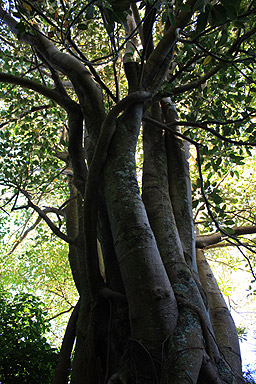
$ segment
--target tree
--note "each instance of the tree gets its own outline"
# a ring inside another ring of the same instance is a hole
[[[4,383],[29,383],[41,381],[45,383],[51,383],[51,379],[56,365],[58,356],[57,351],[48,344],[44,336],[49,327],[46,322],[45,313],[41,302],[35,296],[28,294],[17,295],[10,300],[6,298],[3,292],[1,292],[0,321],[0,328],[1,338],[0,342],[1,350],[1,357],[0,380]]]
[[[255,58],[255,7],[253,2],[224,0],[215,2],[201,0],[175,1],[118,1],[50,2],[45,8],[43,2],[4,2],[0,8],[1,26],[1,60],[5,71],[0,73],[2,91],[7,107],[6,119],[1,125],[3,165],[2,174],[4,209],[11,203],[14,211],[24,209],[24,221],[35,211],[58,237],[69,244],[69,261],[79,298],[66,330],[53,383],[67,383],[73,347],[75,343],[70,383],[243,383],[237,334],[234,323],[204,255],[205,237],[195,241],[188,156],[189,143],[195,148],[199,176],[193,186],[193,205],[204,219],[204,229],[217,228],[217,242],[226,237],[241,245],[240,234],[255,232],[255,225],[248,226],[252,212],[248,209],[240,218],[230,212],[215,179],[229,173],[235,175],[234,165],[242,163],[245,153],[255,146],[254,98],[255,86],[254,62]],[[135,157],[137,147],[143,148],[143,164],[142,181],[138,182]],[[65,196],[68,190],[70,195],[59,208],[44,207],[58,194]]]

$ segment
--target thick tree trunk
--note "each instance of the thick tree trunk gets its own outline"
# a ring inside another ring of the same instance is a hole
[[[103,273],[108,289],[103,284],[96,296],[92,295],[86,270],[86,248],[83,233],[83,206],[78,198],[71,201],[68,207],[70,212],[67,224],[68,233],[78,238],[75,245],[70,246],[70,259],[74,276],[79,281],[77,285],[81,298],[80,310],[76,328],[76,343],[72,368],[72,384],[135,383],[209,384],[241,384],[241,364],[235,328],[220,292],[213,280],[209,278],[208,266],[198,250],[198,265],[195,264],[195,244],[193,224],[191,217],[191,200],[188,167],[182,143],[171,135],[165,136],[161,130],[148,123],[144,124],[144,158],[142,199],[136,176],[135,153],[142,117],[142,104],[136,103],[129,107],[121,117],[115,120],[117,127],[110,144],[101,182],[104,186],[97,195],[99,219],[97,228],[103,260]],[[156,103],[151,109],[151,118],[161,121],[162,117],[161,106]],[[56,382],[65,384],[56,371]],[[91,266],[99,263],[98,256]]]
[[[224,356],[225,360],[231,368],[235,376],[238,384],[243,382],[239,343],[235,325],[222,294],[220,290],[202,249],[197,249],[197,263],[201,282],[207,295],[211,322],[215,334],[216,340],[222,356]]]
[[[187,25],[194,13],[194,5],[198,13],[198,0],[187,0],[174,14],[174,22],[166,24],[165,31],[157,46],[153,46],[152,31],[157,11],[147,4],[143,32],[143,53],[141,63],[129,62],[126,54],[124,68],[129,86],[128,94],[106,114],[112,103],[103,103],[102,91],[90,72],[74,54],[67,54],[55,47],[52,41],[37,31],[20,33],[16,27],[17,22],[0,7],[1,18],[23,42],[31,45],[51,72],[58,71],[72,82],[74,93],[72,99],[66,91],[59,77],[54,79],[56,90],[30,80],[2,74],[0,79],[35,90],[64,108],[68,116],[69,130],[69,160],[74,173],[74,179],[70,179],[70,200],[66,209],[67,217],[66,226],[68,236],[62,235],[70,243],[69,260],[75,283],[80,297],[79,305],[71,319],[63,343],[60,362],[53,383],[66,384],[69,364],[72,359],[71,384],[154,384],[238,384],[242,383],[240,353],[234,324],[201,249],[197,251],[198,260],[196,265],[195,238],[192,215],[191,190],[187,157],[183,142],[173,133],[154,125],[154,121],[175,126],[176,113],[169,98],[157,103],[155,98],[169,71],[175,44],[181,30]],[[148,113],[152,122],[144,124],[143,141],[144,157],[142,195],[137,181],[135,154],[144,113]],[[135,27],[133,17],[129,16],[129,25]],[[216,73],[220,67],[215,67],[211,73]],[[85,140],[85,127],[89,140]],[[190,89],[185,84],[183,90]],[[100,258],[104,265],[99,266]]]
[[[161,130],[150,125],[146,124],[144,130],[144,165],[143,188],[143,200],[145,204],[152,229],[157,239],[158,247],[172,287],[179,305],[179,320],[176,328],[166,344],[167,364],[164,374],[166,380],[171,380],[176,383],[187,382],[197,383],[198,378],[203,362],[204,339],[209,337],[202,330],[200,316],[204,317],[206,323],[211,327],[206,308],[191,271],[191,256],[195,252],[190,248],[190,258],[187,264],[176,222],[173,206],[169,192],[169,180],[167,164],[172,174],[172,180],[176,178],[176,183],[182,183],[183,175],[172,162],[167,163],[167,157],[164,137]],[[188,198],[187,191],[183,201],[183,207],[179,198],[178,210],[186,210]],[[218,354],[212,339],[207,346],[209,354]],[[152,112],[154,118],[160,119],[162,113],[158,112],[159,107],[155,106]],[[168,147],[169,152],[178,146],[174,139],[174,147]],[[189,227],[191,222],[183,225]],[[185,166],[180,162],[180,167]],[[178,220],[182,219],[178,214]],[[188,365],[192,369],[187,369]]]
[[[177,314],[176,302],[158,251],[155,239],[149,224],[141,198],[135,172],[135,155],[137,139],[139,132],[141,121],[142,105],[136,105],[130,108],[118,124],[118,128],[112,142],[105,170],[105,191],[107,204],[116,252],[121,271],[129,306],[131,333],[132,338],[139,340],[154,354],[161,344],[173,330],[176,324]]]

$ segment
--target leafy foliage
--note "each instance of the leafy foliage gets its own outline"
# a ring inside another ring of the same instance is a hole
[[[46,320],[46,313],[42,303],[37,297],[30,294],[19,294],[10,299],[2,292],[0,298],[0,346],[1,350],[0,365],[0,381],[3,383],[21,383],[21,384],[37,382],[51,383],[51,379],[57,360],[58,355],[57,351],[48,344],[45,337],[46,332],[49,330],[49,325]]]

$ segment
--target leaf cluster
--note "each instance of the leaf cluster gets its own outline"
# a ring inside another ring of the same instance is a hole
[[[0,381],[6,383],[26,383],[39,382],[50,383],[52,374],[56,364],[58,355],[56,350],[48,344],[44,335],[49,329],[49,325],[46,321],[46,314],[44,310],[42,302],[36,297],[30,294],[22,294],[16,295],[12,298],[7,298],[5,294],[1,291],[0,302],[0,332],[1,336],[0,341],[1,354],[0,359]]]

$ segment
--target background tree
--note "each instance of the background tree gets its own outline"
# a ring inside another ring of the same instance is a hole
[[[74,342],[75,346],[71,377],[71,383],[156,383],[242,383],[241,362],[237,334],[233,321],[204,255],[204,247],[225,237],[241,246],[240,235],[255,232],[252,209],[247,209],[241,216],[230,212],[233,200],[226,203],[215,177],[236,176],[236,168],[255,145],[254,101],[255,11],[254,3],[242,2],[192,0],[175,2],[110,0],[78,3],[52,1],[45,6],[42,2],[4,2],[0,8],[1,26],[1,62],[4,70],[0,73],[1,93],[6,105],[1,126],[1,154],[2,210],[23,211],[23,231],[34,211],[55,234],[69,245],[69,260],[79,299],[67,326],[53,383],[63,383],[67,381]],[[195,148],[198,176],[193,186],[193,201],[201,237],[195,241],[189,168],[187,163],[189,144]],[[137,148],[143,149],[143,167],[141,184],[137,180],[135,155]],[[220,233],[206,238],[203,232],[215,227]],[[248,256],[242,251],[248,262],[253,274],[253,265]],[[61,197],[63,203],[53,206]]]
[[[0,330],[1,338],[0,342],[1,350],[1,357],[0,380],[4,383],[27,383],[38,382],[51,383],[52,376],[56,365],[58,356],[57,351],[48,344],[45,337],[45,334],[49,326],[46,321],[46,314],[44,311],[42,303],[34,296],[29,294],[17,295],[11,300],[7,298],[3,291],[1,292],[0,321]]]

